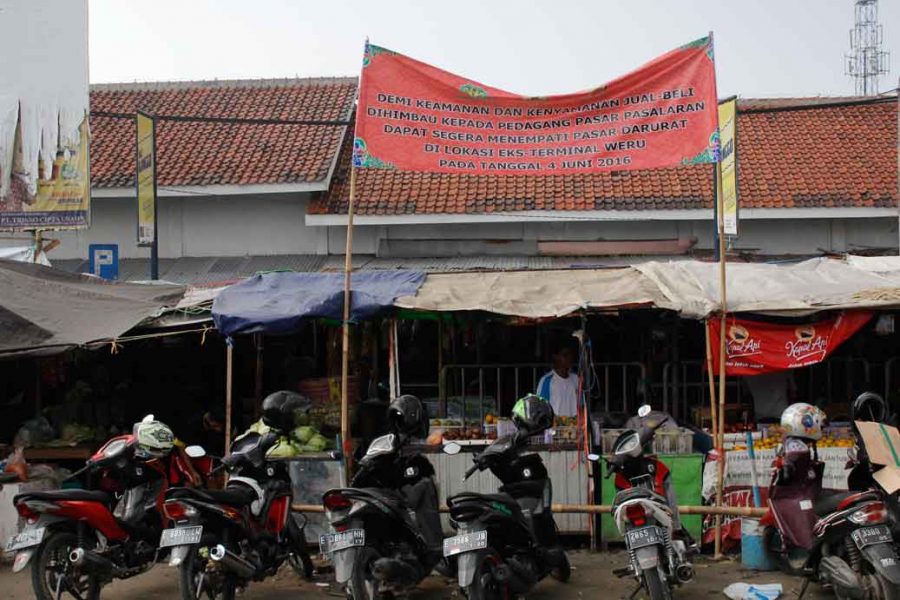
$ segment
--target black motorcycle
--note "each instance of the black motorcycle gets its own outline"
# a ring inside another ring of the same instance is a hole
[[[267,453],[286,436],[287,426],[273,420],[267,423],[273,429],[265,433],[247,432],[232,443],[229,454],[220,465],[231,474],[224,490],[176,488],[167,493],[163,511],[174,525],[162,532],[160,548],[172,547],[169,564],[180,569],[181,596],[186,600],[213,599],[232,600],[238,588],[243,588],[251,581],[259,581],[271,576],[286,562],[300,575],[308,579],[312,576],[313,566],[306,547],[303,525],[290,511],[292,488],[287,461],[267,458]],[[295,404],[285,403],[280,409],[287,414],[280,421],[292,422]]]
[[[514,434],[498,438],[480,454],[474,455],[474,464],[465,474],[465,480],[477,471],[490,470],[502,483],[498,494],[463,492],[448,499],[452,525],[459,535],[444,540],[444,557],[457,559],[459,585],[470,600],[489,598],[504,598],[524,594],[547,575],[564,582],[570,578],[570,565],[565,552],[559,544],[557,528],[551,511],[552,499],[552,484],[541,457],[536,453],[523,453],[529,434],[521,429]],[[453,443],[445,445],[445,453],[456,454],[461,448]]]
[[[442,540],[437,493],[432,464],[410,443],[412,438],[400,433],[392,433],[375,439],[370,445],[349,488],[332,489],[322,496],[327,517],[335,533],[322,535],[320,539],[321,553],[333,560],[337,583],[346,584],[349,596],[354,600],[372,600],[384,594],[407,591],[429,575],[441,559],[440,545]]]

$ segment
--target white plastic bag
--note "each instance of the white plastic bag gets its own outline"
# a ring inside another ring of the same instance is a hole
[[[733,600],[774,600],[782,594],[783,589],[781,583],[754,585],[743,583],[733,583],[724,589],[724,594]]]

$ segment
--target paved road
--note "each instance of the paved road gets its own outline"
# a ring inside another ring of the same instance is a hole
[[[612,569],[625,565],[626,557],[622,552],[595,554],[584,551],[573,551],[571,555],[573,573],[570,583],[562,584],[552,580],[545,580],[528,596],[528,600],[610,600],[627,597],[633,588],[631,580],[619,580],[612,575]],[[740,563],[729,561],[714,563],[702,560],[697,563],[697,575],[694,581],[675,591],[675,600],[709,597],[724,597],[722,591],[730,582],[741,581],[760,583],[781,582],[784,586],[785,596],[795,596],[801,581],[778,573],[755,573],[742,570]],[[318,575],[315,582],[303,582],[288,569],[283,569],[276,578],[249,586],[245,593],[239,596],[242,600],[284,600],[301,598],[313,600],[330,600],[344,597],[343,593],[331,582],[330,575]],[[131,580],[116,582],[105,588],[102,594],[102,600],[144,600],[177,599],[179,596],[176,573],[165,566],[158,566],[151,571]],[[0,567],[0,596],[6,600],[27,600],[33,598],[28,574],[13,575],[9,570],[9,565],[5,564]],[[422,583],[421,589],[411,596],[412,600],[441,600],[458,599],[459,595],[454,582],[434,575]],[[813,585],[806,597],[810,600],[822,600],[833,597]]]

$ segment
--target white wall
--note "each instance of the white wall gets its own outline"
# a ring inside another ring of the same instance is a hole
[[[215,197],[188,196],[160,198],[160,254],[162,258],[294,254],[344,254],[346,228],[342,226],[306,226],[304,220],[310,196],[306,194],[267,194]],[[697,249],[712,248],[712,221],[637,221],[619,222],[597,221],[551,222],[527,221],[511,223],[424,225],[358,226],[354,233],[354,253],[376,254],[379,239],[413,240],[600,240],[698,238]],[[898,245],[897,220],[892,218],[855,218],[844,219],[745,220],[741,222],[741,236],[733,245],[736,249],[772,255],[813,254],[872,248],[894,248]],[[134,199],[94,197],[91,228],[86,231],[47,233],[63,242],[50,254],[50,259],[87,258],[89,243],[117,243],[122,258],[148,257],[149,250],[135,246],[136,207]],[[0,233],[0,246],[16,245],[15,236],[27,243],[28,237]]]

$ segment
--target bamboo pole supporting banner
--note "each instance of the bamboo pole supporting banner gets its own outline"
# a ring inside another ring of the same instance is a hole
[[[716,201],[717,206],[719,257],[720,300],[719,357],[719,372],[718,393],[719,399],[717,455],[718,460],[716,496],[716,506],[722,507],[725,463],[724,444],[726,377],[726,364],[727,354],[726,350],[727,300],[726,277],[726,251],[724,229],[724,208],[722,202]],[[722,515],[716,515],[715,556],[721,558]],[[721,188],[721,170],[716,162],[716,190]]]
[[[341,430],[342,450],[344,465],[344,477],[348,479],[352,462],[352,443],[349,419],[349,364],[350,342],[351,288],[352,258],[353,225],[356,179],[356,168],[351,165],[346,240],[344,278],[344,296],[342,334],[341,408]]]
[[[227,455],[230,451],[232,424],[232,408],[233,386],[233,341],[227,338],[226,343],[226,390],[225,423],[225,452]]]
[[[678,510],[680,515],[721,515],[739,517],[761,518],[765,513],[767,509],[748,507],[686,506],[679,506]],[[551,510],[555,513],[582,514],[612,514],[612,505],[558,504],[552,504]],[[296,503],[291,505],[291,510],[295,512],[312,513],[325,513],[324,507],[320,504],[302,504]],[[442,505],[439,510],[443,513],[449,512],[448,506]]]

